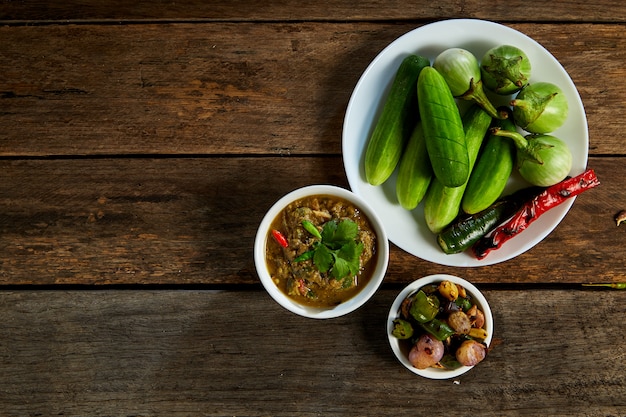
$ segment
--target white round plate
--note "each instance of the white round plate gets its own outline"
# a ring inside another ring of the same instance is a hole
[[[521,233],[479,261],[469,252],[447,255],[439,247],[434,236],[424,221],[422,203],[413,211],[404,210],[398,203],[395,192],[395,174],[381,186],[372,186],[365,180],[364,157],[367,141],[382,108],[382,104],[401,61],[409,54],[419,54],[433,60],[441,52],[448,48],[457,47],[469,50],[480,60],[486,51],[493,47],[505,44],[517,46],[527,54],[532,66],[530,83],[541,81],[554,83],[562,89],[568,100],[569,114],[565,124],[552,134],[566,142],[572,152],[573,163],[570,175],[579,175],[586,169],[588,153],[588,128],[584,107],[577,90],[569,75],[556,59],[543,47],[531,38],[511,28],[488,21],[469,19],[453,19],[426,25],[405,34],[386,47],[369,65],[356,85],[348,105],[343,125],[342,150],[345,170],[352,191],[366,200],[382,219],[390,241],[407,252],[422,259],[447,266],[472,267],[491,265],[508,260],[530,249],[547,236],[562,220],[574,202],[573,198],[546,213]],[[528,186],[524,181],[514,175],[504,191],[509,192]],[[511,97],[497,97],[490,95],[496,105],[507,104]]]

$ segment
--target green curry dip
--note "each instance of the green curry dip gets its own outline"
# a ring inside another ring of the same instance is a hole
[[[281,291],[300,304],[316,307],[326,307],[339,305],[357,294],[370,280],[376,265],[376,236],[368,219],[358,208],[348,201],[338,197],[326,195],[316,195],[294,201],[282,210],[273,221],[266,239],[266,263],[270,274],[274,282]],[[332,221],[339,223],[347,219],[353,221],[359,227],[354,241],[364,248],[358,257],[359,266],[356,274],[348,274],[340,279],[335,278],[330,272],[320,272],[313,259],[299,260],[305,252],[309,252],[321,241],[303,227],[303,221],[311,222],[319,232],[323,230],[325,224]],[[272,229],[280,234],[287,240],[281,245],[272,234]]]

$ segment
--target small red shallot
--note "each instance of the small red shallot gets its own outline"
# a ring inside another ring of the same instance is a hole
[[[423,334],[418,341],[413,347],[409,353],[409,360],[413,366],[419,369],[425,369],[434,365],[442,359],[444,352],[444,346],[442,342],[428,334]]]
[[[474,366],[481,362],[485,358],[487,351],[487,349],[485,345],[474,340],[465,340],[461,345],[456,352],[456,358],[458,362],[465,366]]]

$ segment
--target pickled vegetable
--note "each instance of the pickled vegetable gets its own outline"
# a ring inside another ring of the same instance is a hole
[[[466,364],[475,364],[483,360],[487,352],[485,341],[490,335],[485,327],[485,319],[484,314],[472,297],[462,286],[448,280],[429,284],[408,295],[401,303],[397,318],[393,320],[393,327],[390,331],[392,336],[398,338],[400,344],[404,345],[403,351],[408,352],[408,360],[416,369],[424,369],[430,367],[448,369],[455,369]],[[476,342],[476,345],[465,342]]]

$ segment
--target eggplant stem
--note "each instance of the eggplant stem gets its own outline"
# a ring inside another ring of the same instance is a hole
[[[518,132],[506,130],[499,127],[494,127],[489,130],[492,135],[509,138],[513,141],[517,149],[525,156],[524,160],[528,160],[534,163],[539,163],[537,164],[543,165],[543,159],[538,155],[536,147],[530,146],[528,140]]]
[[[482,80],[474,81],[474,78],[470,78],[470,86],[467,92],[460,96],[459,98],[466,100],[472,100],[482,108],[492,117],[498,119],[504,119],[508,117],[508,114],[504,114],[500,112],[498,112],[486,95],[482,86]]]

